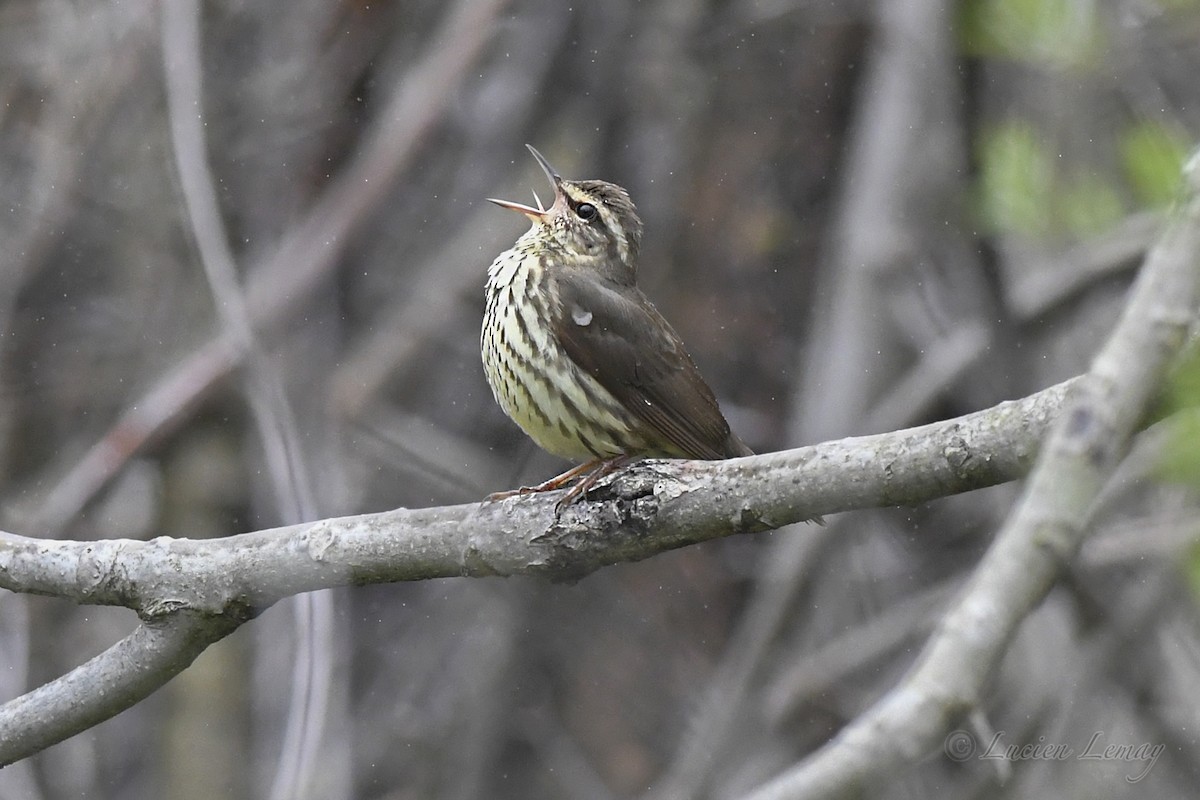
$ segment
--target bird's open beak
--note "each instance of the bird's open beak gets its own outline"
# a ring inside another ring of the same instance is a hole
[[[534,196],[537,207],[531,206],[511,201],[489,198],[489,201],[501,207],[516,211],[523,214],[534,222],[546,222],[550,209],[545,208],[535,190]],[[545,158],[532,146],[527,144],[526,146],[537,160],[553,187],[556,201],[560,198],[562,193],[560,188],[561,178]]]

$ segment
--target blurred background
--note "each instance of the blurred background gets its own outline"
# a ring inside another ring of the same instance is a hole
[[[492,402],[477,348],[487,266],[528,224],[482,199],[546,196],[545,179],[522,145],[534,143],[567,178],[603,178],[628,187],[646,223],[640,284],[682,335],[740,436],[760,452],[948,418],[1024,395],[1079,373],[1110,329],[1200,127],[1200,4],[1192,0],[788,0],[283,2],[7,0],[0,16],[0,527],[42,537],[216,537],[324,516],[467,502],[554,474],[566,465],[538,451]],[[282,603],[215,646],[161,692],[114,719],[0,773],[0,798],[735,798],[818,747],[901,678],[1009,509],[1020,486],[1003,486],[912,508],[857,512],[807,526],[693,547],[558,586],[534,579],[452,580],[346,589]],[[1200,648],[1195,469],[1164,470],[1174,431],[1159,425],[1143,436],[1094,515],[1095,533],[1061,583],[1025,624],[983,698],[985,721],[1009,743],[1165,745],[1141,782],[1142,761],[954,761],[937,753],[873,792],[878,797],[1185,796],[1200,778]],[[12,698],[98,654],[137,624],[130,612],[0,594],[0,700]]]

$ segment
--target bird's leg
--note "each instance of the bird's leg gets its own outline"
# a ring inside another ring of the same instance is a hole
[[[514,496],[538,493],[560,489],[578,478],[583,477],[566,492],[556,505],[556,514],[584,495],[601,479],[617,470],[631,460],[630,456],[624,454],[606,458],[596,458],[572,468],[555,477],[534,486],[492,493],[487,497],[485,502],[492,502]]]
[[[492,493],[485,499],[488,503],[514,496],[538,493],[559,489],[584,474],[601,466],[606,459],[596,458],[571,468],[561,474],[534,486],[524,486],[514,490],[509,490]]]
[[[605,459],[597,459],[587,465],[594,468],[566,492],[556,505],[556,516],[564,509],[583,496],[600,480],[623,466],[632,459],[629,455],[622,454]]]

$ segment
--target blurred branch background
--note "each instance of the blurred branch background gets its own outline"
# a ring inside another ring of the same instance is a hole
[[[740,435],[758,451],[956,416],[1076,375],[1111,326],[1187,151],[1200,137],[1200,5],[1190,0],[613,2],[571,5],[545,0],[377,3],[204,3],[200,23],[206,156],[258,346],[284,383],[320,515],[463,502],[551,475],[561,465],[535,448],[495,407],[478,364],[485,267],[523,228],[482,197],[524,198],[544,181],[521,144],[532,142],[568,177],[600,177],[628,187],[647,222],[641,284],[682,334]],[[522,580],[444,581],[333,592],[334,651],[316,654],[333,678],[308,798],[736,797],[818,746],[897,680],[1012,503],[1013,486],[923,506],[843,516],[828,525],[699,546],[560,586]],[[243,369],[254,369],[216,309],[184,203],[169,122],[158,4],[21,0],[0,6],[0,527],[26,535],[81,537],[221,536],[283,522]],[[1009,742],[1158,743],[1168,750],[1138,785],[1136,763],[1020,762],[1004,777],[989,762],[930,758],[879,791],[880,796],[1181,795],[1200,778],[1200,634],[1196,622],[1196,462],[1158,428],[1141,441],[1095,515],[1093,540],[1014,643],[981,710]],[[281,604],[215,647],[150,701],[0,774],[0,798],[262,797],[274,786],[294,703],[300,607]],[[5,700],[82,662],[134,627],[128,613],[0,595],[0,689]],[[1196,380],[1172,390],[1176,405],[1196,405]]]

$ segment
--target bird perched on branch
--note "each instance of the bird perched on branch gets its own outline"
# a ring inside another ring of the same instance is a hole
[[[643,225],[625,188],[601,180],[564,180],[537,150],[528,146],[553,186],[554,201],[545,208],[535,193],[536,207],[503,200],[490,201],[527,216],[533,224],[510,249],[499,255],[488,270],[481,348],[487,380],[499,405],[541,448],[557,456],[583,463],[537,486],[494,494],[491,498],[556,489],[581,478],[559,503],[560,510],[590,488],[597,480],[632,459],[642,457],[721,459],[754,454],[731,430],[714,397],[677,334],[635,284]]]

